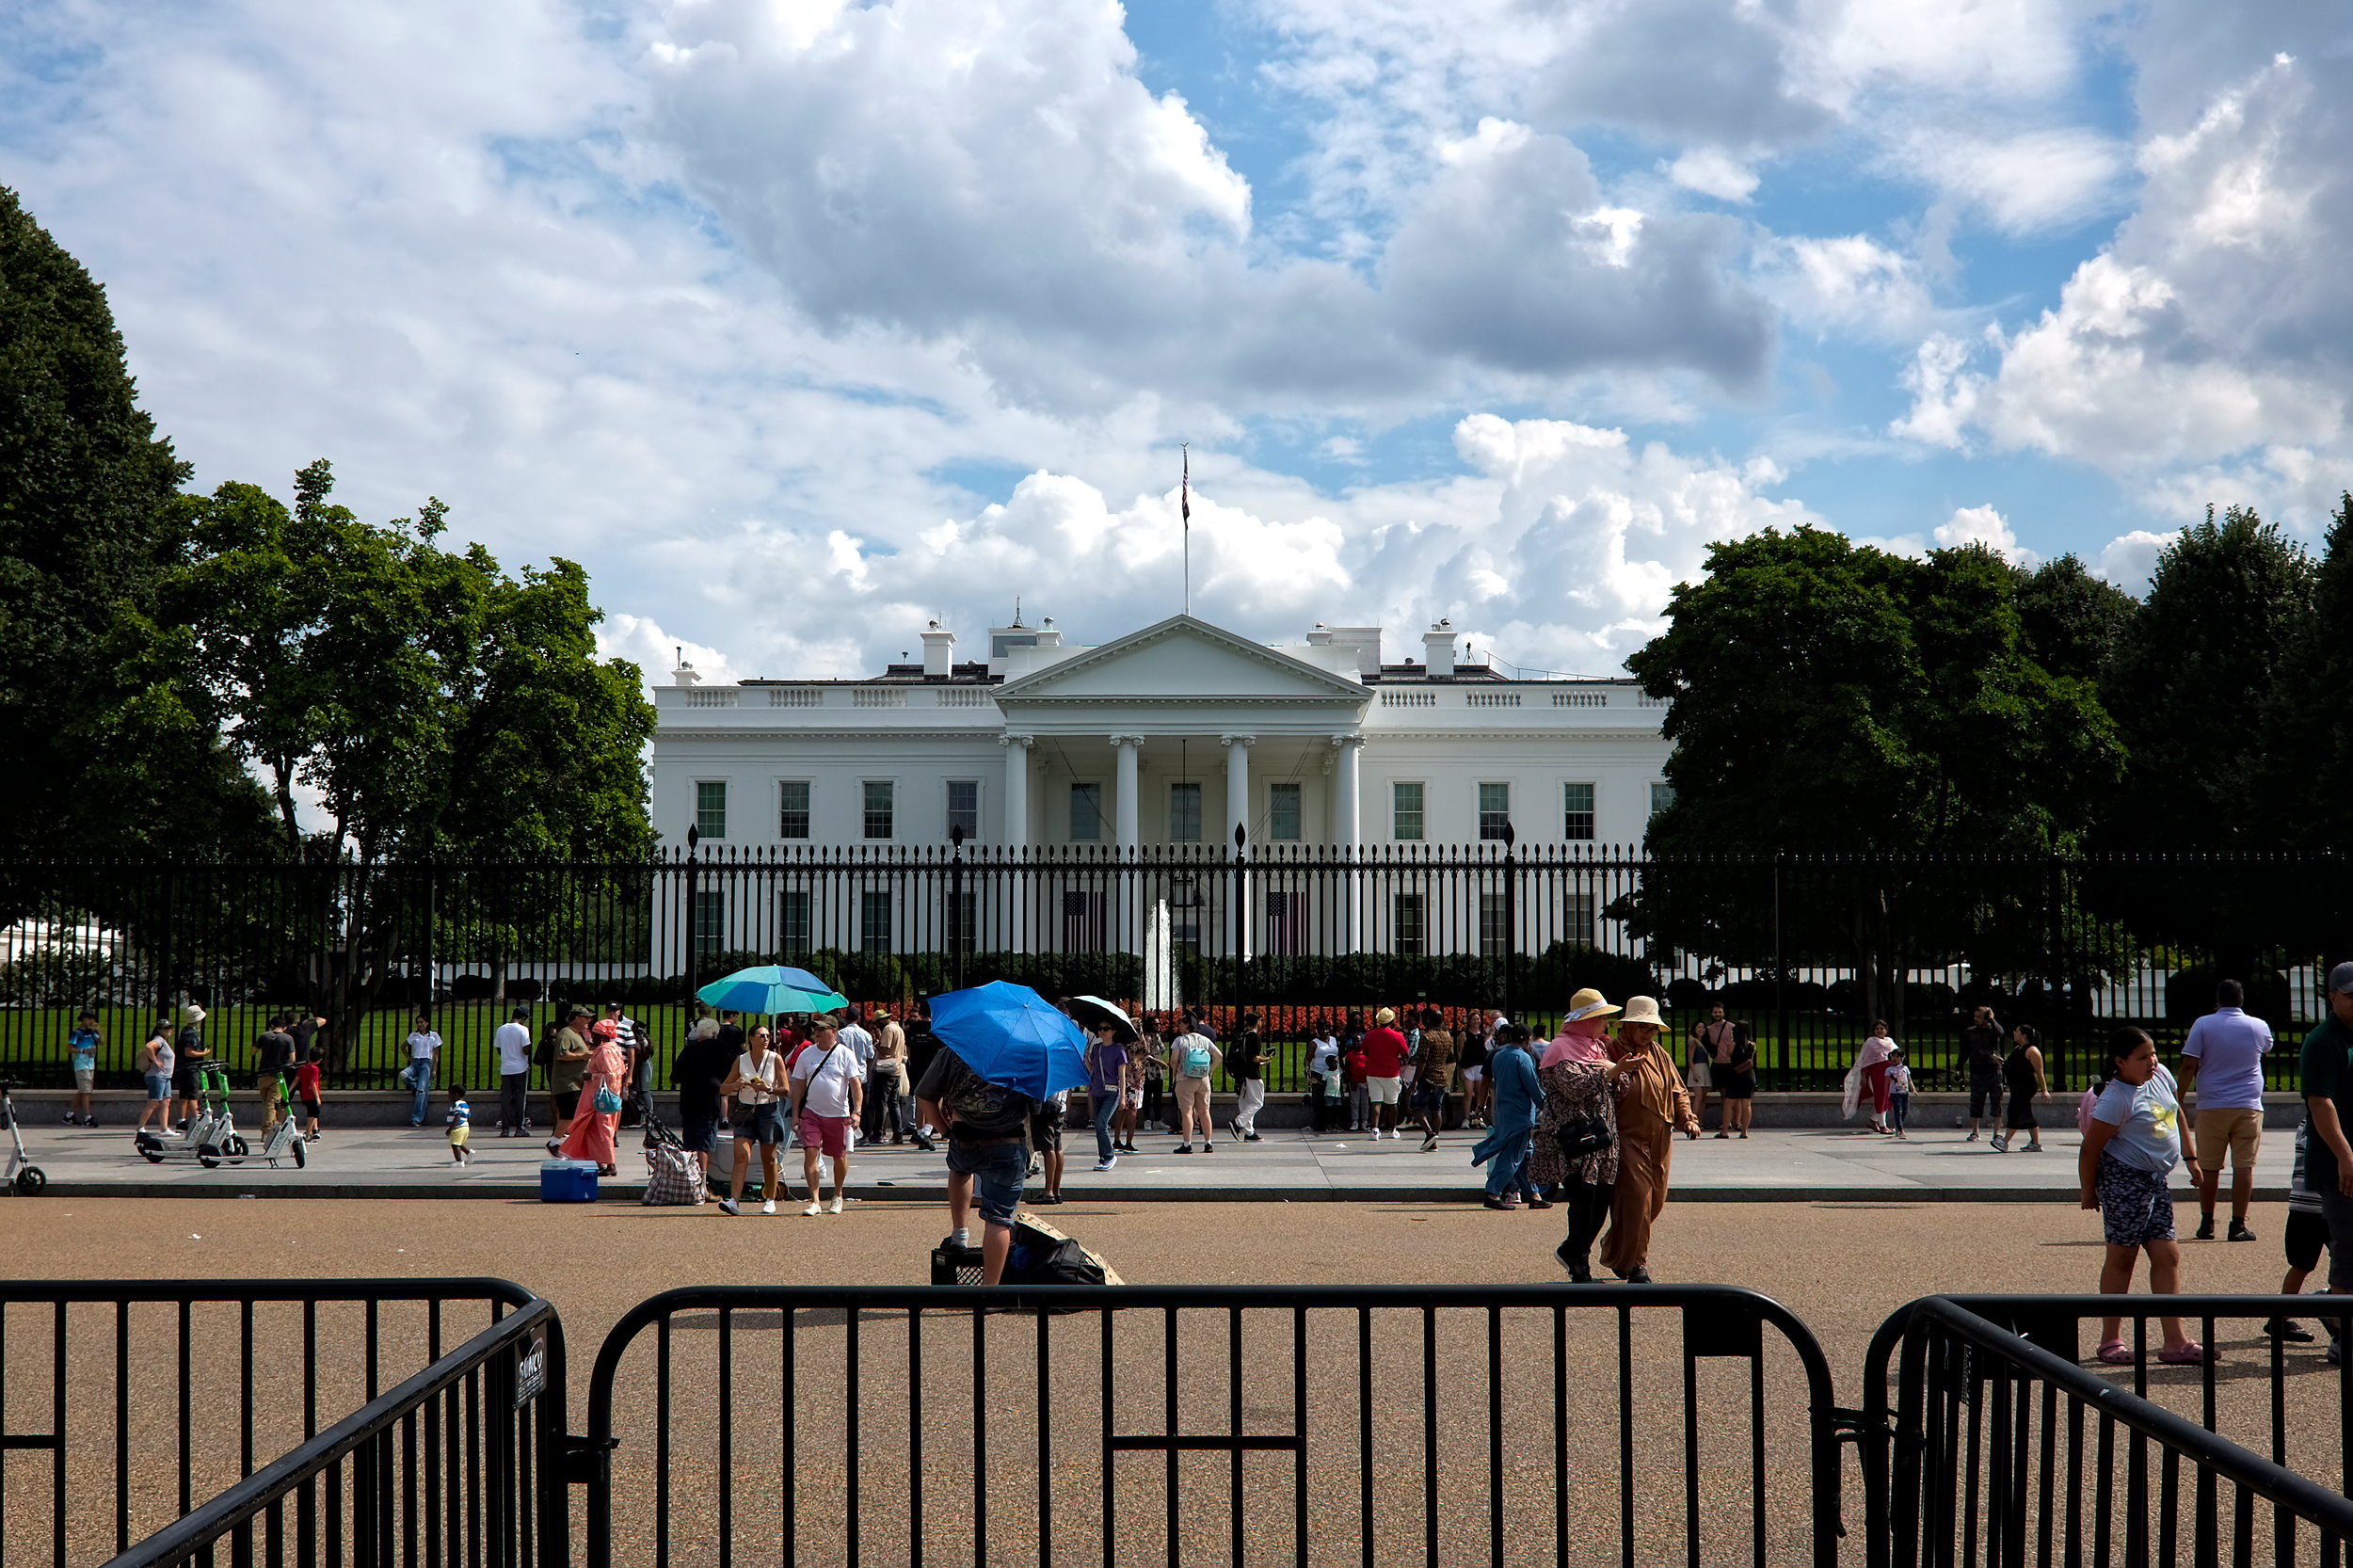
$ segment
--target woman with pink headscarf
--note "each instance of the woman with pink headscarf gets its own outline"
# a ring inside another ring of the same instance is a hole
[[[1544,1052],[1537,1076],[1545,1094],[1533,1147],[1524,1171],[1528,1182],[1549,1184],[1567,1209],[1568,1232],[1555,1255],[1576,1283],[1591,1282],[1590,1251],[1611,1209],[1619,1160],[1615,1103],[1623,1085],[1623,1067],[1613,1061],[1609,1048],[1610,1019],[1621,1011],[1590,987],[1576,993],[1560,1033]],[[1563,1154],[1556,1136],[1570,1124],[1588,1128],[1596,1121],[1608,1131],[1609,1144],[1593,1152],[1573,1158]]]
[[[586,1064],[586,1080],[581,1090],[569,1132],[560,1148],[564,1158],[595,1161],[601,1176],[616,1176],[617,1110],[608,1112],[598,1110],[597,1096],[600,1091],[610,1090],[617,1100],[627,1062],[617,1041],[617,1025],[608,1018],[592,1025],[592,1046]]]

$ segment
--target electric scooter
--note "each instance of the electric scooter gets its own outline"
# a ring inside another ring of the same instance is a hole
[[[0,1117],[5,1117],[11,1138],[11,1147],[0,1168],[0,1180],[5,1180],[20,1196],[37,1196],[46,1186],[47,1178],[42,1170],[29,1161],[9,1092],[16,1086],[12,1081],[0,1080]]]
[[[307,1164],[307,1142],[298,1129],[291,1098],[281,1098],[281,1107],[288,1112],[269,1128],[259,1153],[275,1168],[281,1158],[290,1158],[297,1170]]]
[[[152,1164],[174,1159],[192,1159],[206,1168],[217,1168],[223,1161],[241,1162],[250,1152],[246,1141],[236,1132],[229,1094],[229,1080],[225,1067],[209,1059],[198,1068],[199,1113],[179,1137],[168,1139],[143,1128],[135,1135],[137,1151]]]

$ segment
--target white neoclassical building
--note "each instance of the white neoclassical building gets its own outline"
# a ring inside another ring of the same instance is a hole
[[[936,627],[923,633],[923,659],[857,680],[770,679],[712,685],[683,665],[657,696],[651,807],[665,844],[681,845],[692,824],[707,850],[945,845],[953,832],[985,846],[1230,845],[1238,826],[1255,846],[1461,844],[1513,833],[1519,844],[1638,843],[1663,788],[1662,709],[1627,680],[1510,679],[1489,664],[1458,662],[1457,632],[1441,621],[1399,664],[1385,661],[1379,627],[1317,627],[1298,645],[1267,646],[1184,614],[1093,647],[1065,642],[1052,621],[990,629],[984,660],[958,661],[954,633]]]

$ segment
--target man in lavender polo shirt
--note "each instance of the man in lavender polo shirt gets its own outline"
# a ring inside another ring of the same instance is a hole
[[[2254,1240],[2246,1221],[2253,1192],[2263,1114],[2262,1058],[2275,1044],[2269,1025],[2243,1011],[2244,988],[2236,980],[2222,980],[2217,986],[2217,1011],[2195,1021],[2183,1048],[2179,1082],[2184,1096],[2196,1089],[2195,1145],[2207,1159],[2199,1183],[2201,1218],[2196,1240],[2214,1240],[2217,1197],[2225,1147],[2233,1168],[2233,1215],[2227,1238],[2233,1241]]]

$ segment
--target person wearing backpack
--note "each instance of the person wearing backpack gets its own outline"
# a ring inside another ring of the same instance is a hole
[[[1174,1078],[1179,1133],[1183,1141],[1174,1152],[1187,1156],[1193,1152],[1193,1141],[1195,1125],[1199,1128],[1204,1152],[1213,1152],[1213,1128],[1210,1117],[1210,1080],[1225,1056],[1210,1038],[1190,1028],[1169,1044],[1169,1060]]]

